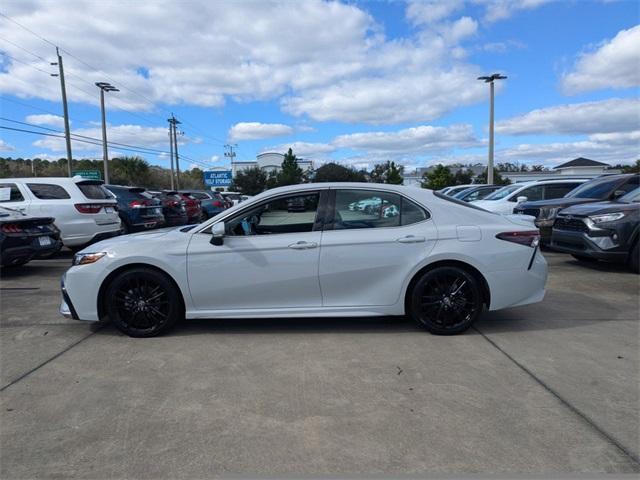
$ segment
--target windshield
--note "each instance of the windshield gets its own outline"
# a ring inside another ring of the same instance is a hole
[[[583,184],[574,189],[565,196],[565,198],[579,198],[602,199],[606,198],[613,189],[617,186],[621,179],[617,178],[618,179],[598,180],[589,181]]]
[[[640,203],[640,187],[638,187],[630,192],[621,197],[620,197],[618,201],[625,203]]]
[[[515,184],[513,185],[506,186],[496,191],[490,195],[484,198],[484,200],[498,200],[504,198],[509,195],[523,186],[522,184]]]

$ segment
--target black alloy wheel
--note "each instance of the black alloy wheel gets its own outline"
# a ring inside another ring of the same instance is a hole
[[[184,308],[180,294],[174,284],[163,273],[147,268],[135,268],[119,274],[110,284],[105,292],[105,303],[107,314],[116,327],[124,333],[133,337],[152,337],[168,331],[174,324],[184,316]]]
[[[482,311],[483,302],[480,287],[475,277],[462,268],[451,266],[444,266],[435,268],[425,273],[418,281],[413,289],[411,303],[411,315],[418,324],[433,334],[448,335],[460,333],[468,329],[478,317]]]

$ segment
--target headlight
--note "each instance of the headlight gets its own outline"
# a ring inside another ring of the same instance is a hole
[[[625,216],[625,212],[613,212],[615,213],[610,213],[598,215],[589,216],[588,218],[595,224],[605,223],[615,221],[620,219]]]
[[[84,265],[94,263],[102,258],[106,255],[106,252],[98,252],[96,253],[79,253],[74,256],[72,265],[75,266],[80,265]]]
[[[560,209],[560,208],[556,207],[552,207],[550,208],[541,208],[538,217],[539,220],[548,220],[555,219]]]

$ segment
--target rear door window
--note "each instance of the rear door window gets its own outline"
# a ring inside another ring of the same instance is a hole
[[[44,200],[54,200],[67,199],[71,198],[69,194],[62,186],[53,184],[27,183],[27,186],[36,198]]]
[[[538,186],[533,186],[525,189],[509,198],[509,201],[516,202],[519,197],[523,196],[527,197],[527,201],[533,201],[542,200],[545,186],[540,185],[536,185]]]
[[[564,197],[568,193],[579,185],[581,183],[563,183],[561,184],[550,184],[545,186],[544,199],[555,199]]]
[[[3,192],[0,192],[0,203],[13,202],[17,202],[24,201],[24,198],[22,194],[16,184],[12,183],[7,183],[3,184],[0,184],[0,190],[3,190]],[[5,189],[11,190],[7,194]]]

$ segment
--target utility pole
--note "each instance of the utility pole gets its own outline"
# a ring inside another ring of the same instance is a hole
[[[182,123],[177,120],[173,114],[168,121],[173,131],[173,150],[175,154],[176,168],[176,189],[180,189],[180,178],[179,157],[177,139],[177,130],[176,126]]]
[[[174,181],[174,163],[173,140],[173,126],[169,118],[169,129],[168,136],[169,134],[170,154],[170,186],[171,190],[175,190]]]
[[[478,77],[478,79],[490,84],[490,108],[489,131],[489,151],[488,156],[487,179],[487,184],[491,185],[494,181],[494,81],[499,80],[506,79],[507,77],[496,73],[490,76],[486,76]]]
[[[224,156],[230,159],[233,166],[233,164],[236,156],[236,152],[234,152],[234,148],[237,148],[237,144],[227,144],[223,147],[228,151],[225,151]]]
[[[109,83],[105,82],[96,82],[95,84],[100,90],[101,115],[102,123],[103,156],[103,160],[104,180],[105,184],[109,184],[108,163],[108,149],[107,144],[106,121],[104,98],[104,92],[115,92],[120,91]]]
[[[59,68],[59,74],[51,74],[51,76],[58,76],[60,80],[62,96],[63,110],[64,117],[65,135],[68,169],[68,176],[72,177],[72,170],[71,166],[72,160],[72,155],[70,133],[69,119],[64,74],[63,61],[61,56],[59,53],[59,48],[56,47],[57,62],[52,62],[51,65],[57,65]]]

